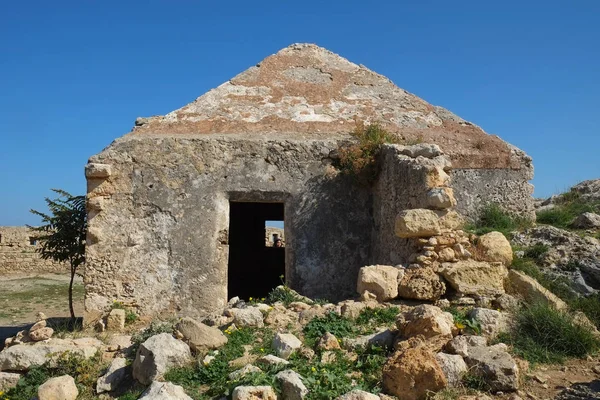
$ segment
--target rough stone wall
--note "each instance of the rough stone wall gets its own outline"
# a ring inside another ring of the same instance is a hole
[[[35,235],[26,227],[0,227],[0,275],[26,275],[42,273],[65,273],[69,271],[65,265],[48,260],[43,260],[36,251],[39,244],[32,245],[29,238]]]
[[[199,315],[224,306],[227,300],[227,280],[229,201],[273,201],[285,203],[286,229],[286,280],[289,285],[306,295],[314,297],[347,297],[354,293],[357,270],[367,263],[370,255],[371,215],[371,197],[368,189],[361,187],[348,177],[337,174],[330,164],[329,154],[339,146],[336,139],[310,140],[282,135],[249,138],[237,135],[211,136],[140,136],[127,135],[91,159],[87,168],[89,229],[85,277],[86,291],[86,321],[94,321],[115,299],[137,305],[142,314],[173,312],[190,315]]]
[[[265,246],[272,247],[274,243],[273,240],[273,235],[277,233],[278,236],[282,241],[283,248],[285,245],[285,238],[284,229],[279,228],[275,227],[269,227],[269,226],[265,228]]]

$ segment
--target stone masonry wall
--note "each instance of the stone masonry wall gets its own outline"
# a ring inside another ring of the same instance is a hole
[[[68,268],[62,264],[47,260],[42,259],[36,251],[39,244],[32,244],[30,238],[34,236],[28,227],[0,227],[0,275],[6,276],[15,275],[27,275],[45,273],[68,273]]]

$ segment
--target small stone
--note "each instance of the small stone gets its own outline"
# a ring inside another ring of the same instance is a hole
[[[302,343],[297,337],[292,334],[287,334],[277,333],[274,338],[272,345],[275,352],[282,358],[287,360],[296,350],[302,347]]]
[[[21,375],[17,373],[1,372],[0,373],[0,392],[7,391],[12,388],[14,388],[17,384],[21,377]]]
[[[75,400],[79,394],[74,378],[68,375],[65,375],[57,377],[51,378],[41,385],[38,389],[38,400]]]
[[[247,307],[242,309],[238,308],[231,309],[232,314],[233,312],[234,322],[237,327],[256,327],[260,328],[264,326],[264,317],[262,313],[258,308],[254,307]]]
[[[47,315],[42,312],[38,312],[36,315],[36,322],[42,321],[43,320],[47,320]]]
[[[37,322],[29,329],[29,331],[30,333],[35,331],[41,328],[43,328],[47,326],[47,324],[46,320],[41,320]]]
[[[177,330],[180,331],[182,338],[185,338],[192,350],[204,352],[205,351],[218,348],[226,344],[228,341],[227,337],[217,328],[208,326],[200,322],[188,317],[184,317],[177,323]]]
[[[268,386],[237,386],[233,391],[232,400],[277,400],[277,396],[272,387]]]
[[[50,339],[55,331],[52,328],[48,327],[43,327],[29,333],[29,337],[31,340],[36,342]]]
[[[324,350],[337,350],[341,349],[337,338],[332,334],[328,332],[326,332],[320,339],[318,345],[317,345],[319,349]]]
[[[289,363],[288,361],[279,357],[272,355],[267,355],[260,358],[256,361],[257,364],[262,365],[269,366],[284,365],[288,365]]]
[[[139,346],[133,366],[133,377],[141,383],[146,385],[151,384],[153,380],[161,377],[169,368],[185,366],[191,359],[191,354],[189,346],[183,342],[176,339],[170,334],[166,333],[162,333],[151,337]]]
[[[262,372],[262,370],[254,365],[249,364],[237,370],[232,372],[228,375],[229,380],[234,381],[240,380],[240,379],[249,374],[254,373],[258,373]]]
[[[361,294],[367,291],[376,295],[378,301],[384,302],[395,298],[398,294],[398,287],[397,283],[398,273],[398,269],[392,266],[382,265],[372,265],[360,268],[357,283],[357,292]]]
[[[95,331],[101,333],[105,331],[107,329],[103,320],[99,320],[95,323],[94,327]]]
[[[287,400],[301,400],[305,398],[308,393],[308,390],[302,381],[301,376],[297,373],[291,370],[285,370],[276,374],[276,378],[281,385],[283,398]]]

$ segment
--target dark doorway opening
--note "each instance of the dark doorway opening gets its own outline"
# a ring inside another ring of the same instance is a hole
[[[284,221],[284,203],[230,202],[229,250],[228,271],[228,298],[237,296],[243,299],[266,297],[271,290],[282,283],[282,277],[285,273],[285,247],[265,246],[266,236],[265,221]]]

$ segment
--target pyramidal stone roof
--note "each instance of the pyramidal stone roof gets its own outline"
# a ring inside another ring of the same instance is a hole
[[[444,108],[432,105],[397,86],[387,78],[321,47],[311,44],[293,44],[266,58],[259,63],[181,108],[162,116],[138,119],[133,134],[278,134],[323,137],[349,134],[360,123],[378,123],[391,132],[409,141],[420,141],[439,144],[453,160],[455,167],[470,168],[519,168],[529,159],[524,153],[495,136],[486,134],[481,128],[460,118]]]

